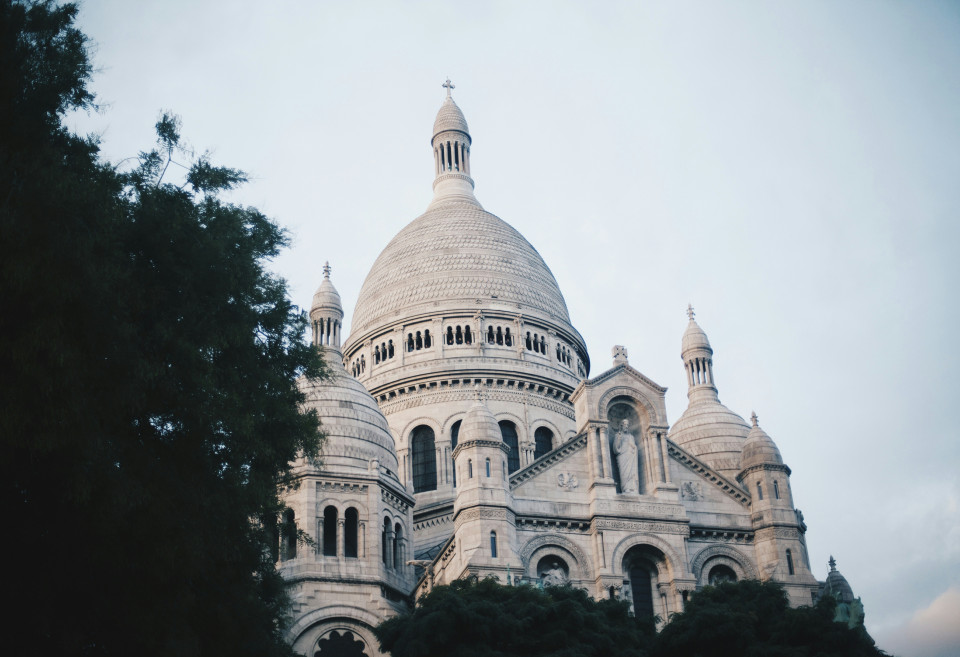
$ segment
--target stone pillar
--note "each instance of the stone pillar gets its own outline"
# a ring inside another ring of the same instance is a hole
[[[659,431],[657,435],[657,441],[659,445],[661,454],[661,461],[664,473],[664,481],[667,483],[672,483],[669,465],[669,455],[667,445],[667,438],[663,431]]]
[[[606,480],[612,478],[612,466],[610,454],[610,446],[607,434],[607,427],[603,425],[599,427],[599,439],[601,450],[601,462],[600,473],[602,478]]]
[[[358,558],[364,559],[366,555],[366,525],[365,521],[358,521]]]
[[[386,533],[386,567],[391,569],[395,567],[393,555],[394,554],[395,534],[394,530],[391,527]]]
[[[338,517],[337,524],[337,535],[336,539],[337,553],[337,557],[342,560],[345,556],[345,530],[344,532],[345,521],[343,517]]]

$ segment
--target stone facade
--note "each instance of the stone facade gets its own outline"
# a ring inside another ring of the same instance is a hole
[[[299,653],[323,656],[331,641],[360,641],[369,656],[377,653],[369,629],[399,610],[403,597],[464,577],[494,577],[508,583],[573,584],[599,597],[628,598],[637,613],[653,613],[663,619],[680,610],[696,588],[725,579],[757,578],[782,582],[795,606],[812,602],[820,586],[809,569],[802,515],[794,507],[787,466],[754,415],[752,426],[720,403],[713,373],[713,349],[690,309],[680,355],[688,376],[689,408],[672,427],[667,419],[664,389],[630,365],[625,348],[614,347],[612,367],[590,379],[590,359],[551,271],[532,245],[507,223],[483,209],[473,194],[470,129],[449,88],[433,129],[434,198],[426,212],[402,229],[376,260],[361,290],[350,335],[340,349],[341,306],[327,272],[311,309],[314,341],[343,366],[334,381],[304,383],[309,405],[319,411],[329,434],[321,468],[301,463],[301,486],[289,494],[289,507],[318,546],[283,560],[282,571],[295,591],[297,617],[290,637]],[[354,530],[343,526],[350,507],[362,518],[357,547],[346,542]],[[337,533],[325,528],[331,519],[339,522]]]

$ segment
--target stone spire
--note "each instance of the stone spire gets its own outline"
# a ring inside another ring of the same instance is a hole
[[[448,78],[442,86],[446,89],[446,97],[436,117],[431,142],[435,163],[434,198],[433,203],[448,200],[464,201],[479,205],[473,194],[474,183],[470,175],[470,150],[472,141],[464,115],[453,99],[450,91],[455,87]]]
[[[692,305],[688,305],[687,313],[689,321],[683,336],[681,354],[688,377],[688,397],[692,402],[700,400],[716,401],[718,398],[712,370],[712,356],[713,352],[706,334],[697,323]]]
[[[330,279],[331,267],[327,261],[323,268],[324,278],[314,295],[311,307],[310,316],[313,342],[316,346],[329,348],[339,353],[340,349],[342,323],[344,315],[340,296]]]

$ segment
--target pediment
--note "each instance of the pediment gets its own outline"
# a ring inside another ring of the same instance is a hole
[[[742,506],[749,507],[753,501],[751,495],[739,485],[724,476],[704,463],[672,441],[667,439],[668,453],[672,461],[678,463],[697,475],[710,490],[718,491],[737,502]]]
[[[575,437],[510,476],[510,490],[514,491],[525,484],[538,478],[543,474],[575,456],[586,448],[587,442],[587,433],[581,433]],[[579,485],[587,484],[585,476]]]

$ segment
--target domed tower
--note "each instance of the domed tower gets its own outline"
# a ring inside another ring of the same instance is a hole
[[[516,569],[522,563],[516,552],[516,528],[507,470],[508,449],[502,438],[498,422],[482,399],[482,393],[478,388],[477,399],[464,418],[457,447],[454,451],[454,462],[458,477],[458,487],[454,505],[455,539],[458,543],[457,558],[461,560],[458,577],[462,577],[464,572],[480,576],[495,574],[504,580],[511,562]]]
[[[434,162],[434,196],[425,213],[404,227],[379,255],[364,282],[343,353],[346,367],[378,401],[397,443],[401,479],[416,496],[417,554],[426,557],[452,534],[453,501],[459,477],[452,464],[462,420],[474,402],[474,388],[478,383],[486,389],[488,408],[497,421],[508,450],[507,473],[514,473],[575,435],[574,411],[568,396],[590,370],[585,341],[571,324],[567,306],[553,275],[535,248],[513,227],[484,209],[475,197],[471,165],[472,140],[466,120],[449,92],[454,86],[446,82],[447,94],[434,122],[431,143]]]
[[[819,586],[810,571],[805,542],[805,527],[793,505],[789,482],[790,468],[784,464],[779,450],[771,438],[759,425],[755,412],[751,418],[753,425],[742,449],[742,469],[737,478],[751,495],[751,519],[754,529],[754,547],[758,566],[763,578],[781,582],[791,599],[792,604],[812,604]]]
[[[712,356],[713,352],[706,334],[694,319],[695,315],[692,306],[688,306],[688,325],[683,336],[681,353],[688,379],[688,407],[669,432],[669,438],[690,453],[733,481],[740,470],[740,459],[741,449],[750,429],[742,417],[731,411],[719,401],[713,370]]]
[[[318,651],[364,647],[367,654],[375,654],[378,647],[371,628],[406,608],[403,603],[415,585],[414,570],[405,563],[412,557],[413,499],[398,478],[398,462],[389,426],[369,392],[343,368],[338,337],[343,315],[339,295],[330,280],[330,264],[324,266],[324,280],[315,294],[310,314],[314,344],[322,350],[329,369],[329,377],[323,380],[301,379],[299,385],[306,398],[304,406],[319,413],[325,437],[319,463],[301,459],[293,470],[295,482],[283,495],[286,508],[281,519],[279,572],[287,580],[293,602],[294,622],[288,633],[295,652],[311,655]],[[298,531],[306,535],[311,541],[298,540]]]

